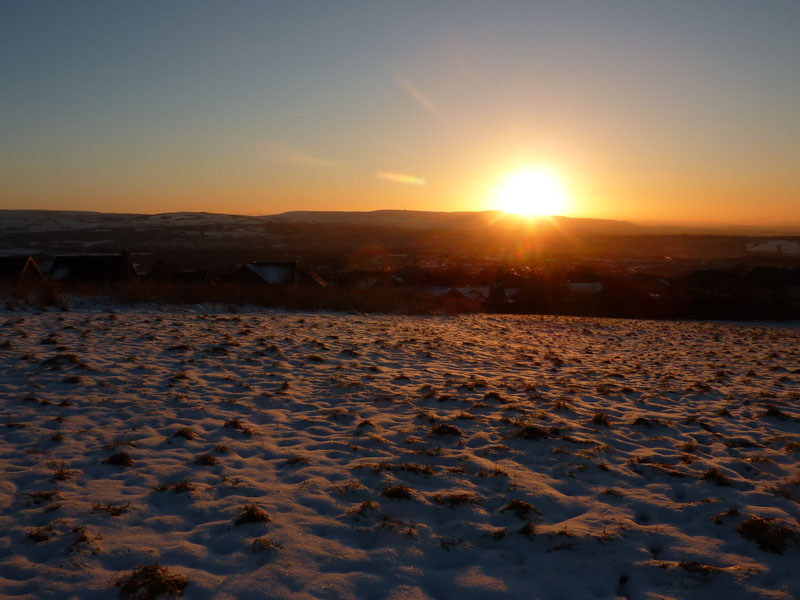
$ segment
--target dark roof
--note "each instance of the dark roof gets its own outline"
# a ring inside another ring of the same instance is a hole
[[[146,276],[146,280],[157,282],[167,282],[193,284],[210,284],[214,282],[208,271],[202,270],[189,271],[181,269],[177,263],[168,263],[160,259]]]
[[[135,279],[137,274],[127,252],[116,255],[91,255],[59,256],[55,257],[50,273],[50,279],[56,281],[83,282],[115,282]]]
[[[30,256],[10,256],[8,257],[0,257],[0,280],[9,281],[17,281],[24,278],[28,279],[43,280],[44,277],[34,259]]]
[[[297,262],[253,262],[242,266],[233,274],[233,279],[241,283],[259,283],[269,285],[293,285],[298,283],[299,275],[299,270]]]
[[[312,271],[304,271],[300,269],[298,263],[294,262],[253,262],[242,266],[234,272],[231,278],[235,282],[248,284],[253,283],[275,286],[306,285],[326,287],[327,283],[316,273]]]
[[[766,287],[795,286],[800,285],[800,269],[787,269],[768,267],[756,267],[745,276],[745,282],[749,285],[760,287]]]

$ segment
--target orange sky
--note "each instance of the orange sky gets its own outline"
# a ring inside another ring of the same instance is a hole
[[[798,68],[800,4],[780,1],[764,11],[757,3],[731,0],[723,14],[714,4],[678,0],[669,3],[597,2],[424,2],[393,6],[362,2],[276,4],[243,2],[196,5],[178,0],[168,6],[94,3],[72,7],[60,2],[4,4],[0,18],[0,68],[5,88],[0,100],[0,208],[42,208],[130,212],[203,211],[265,215],[290,210],[372,210],[384,208],[451,211],[494,209],[497,188],[520,168],[543,165],[559,174],[568,202],[563,215],[662,222],[800,225],[800,72]]]

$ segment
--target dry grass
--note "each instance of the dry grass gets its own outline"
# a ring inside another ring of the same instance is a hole
[[[382,495],[393,499],[412,499],[412,493],[410,488],[406,486],[385,486],[381,492]]]
[[[165,594],[180,596],[189,582],[185,576],[171,573],[165,568],[156,563],[148,565],[136,568],[131,574],[115,582],[115,586],[119,588],[119,596],[125,600],[154,600]]]
[[[173,433],[172,437],[179,437],[183,438],[187,440],[192,440],[197,439],[197,435],[191,428],[187,427],[182,427],[177,430]]]
[[[526,518],[530,513],[534,513],[537,515],[541,515],[540,511],[528,502],[517,499],[513,499],[502,508],[501,507],[501,512],[513,512],[518,517],[522,519]]]
[[[728,486],[732,485],[732,481],[721,471],[715,467],[711,467],[699,478],[703,481],[709,480],[720,486]]]
[[[196,486],[187,480],[182,480],[182,481],[167,483],[160,483],[153,486],[154,491],[165,491],[170,490],[176,493],[182,493],[192,491],[196,489]]]
[[[736,530],[741,535],[746,539],[755,541],[762,550],[780,554],[784,552],[789,542],[797,540],[797,532],[787,527],[775,524],[772,518],[749,517],[740,523]]]
[[[601,425],[606,427],[610,427],[611,423],[608,414],[602,411],[597,411],[593,416],[591,420],[592,424]]]
[[[92,509],[93,512],[105,512],[112,516],[119,516],[125,512],[130,506],[130,501],[124,505],[105,504],[99,503],[93,504]]]
[[[44,528],[38,527],[30,531],[26,532],[26,537],[30,539],[36,543],[40,543],[45,542],[49,540],[49,528]]]
[[[133,464],[133,460],[131,456],[126,452],[122,451],[112,455],[103,461],[105,463],[117,466],[123,467],[129,467]]]
[[[249,503],[242,506],[239,514],[235,520],[236,526],[250,523],[269,522],[271,519],[267,513],[254,504]]]
[[[213,466],[218,463],[218,459],[210,454],[206,453],[200,455],[195,459],[195,463],[200,465],[207,466]]]
[[[446,423],[440,423],[431,428],[430,435],[435,436],[446,436],[450,435],[455,436],[462,436],[463,432],[457,426]]]
[[[63,462],[61,462],[60,466],[56,471],[53,476],[55,480],[59,481],[63,481],[68,480],[75,477],[76,473],[73,471],[67,470]]]
[[[436,493],[433,498],[438,504],[445,504],[449,506],[465,505],[466,504],[476,505],[480,503],[481,499],[476,493],[470,492],[452,492],[448,493]]]
[[[263,537],[254,538],[251,544],[251,549],[253,553],[262,552],[276,551],[279,548],[271,539]]]

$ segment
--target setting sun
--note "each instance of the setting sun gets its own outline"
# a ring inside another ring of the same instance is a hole
[[[519,171],[506,178],[498,189],[496,196],[496,207],[501,211],[522,216],[548,216],[558,214],[566,208],[566,197],[560,179],[552,172],[543,168],[528,168]]]

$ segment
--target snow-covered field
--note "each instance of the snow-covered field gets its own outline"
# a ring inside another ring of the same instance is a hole
[[[108,598],[136,567],[156,563],[187,579],[186,598],[708,598],[800,598],[800,329],[795,325],[769,326],[474,315],[448,318],[310,314],[212,309],[78,307],[65,313],[0,310],[0,596],[12,598]]]

